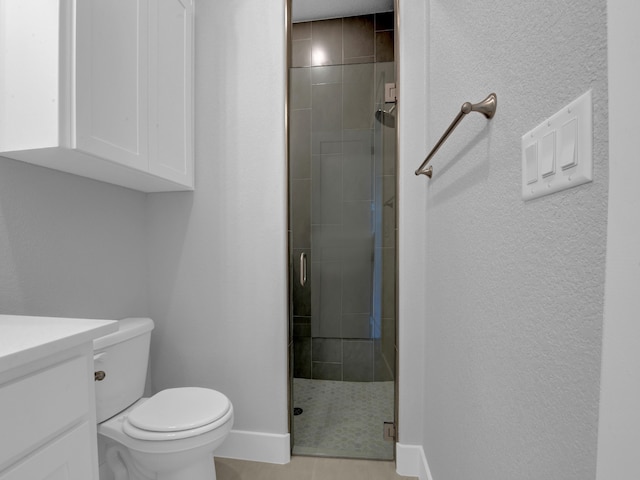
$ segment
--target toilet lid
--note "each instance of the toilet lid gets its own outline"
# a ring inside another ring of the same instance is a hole
[[[194,429],[214,422],[225,415],[229,410],[231,406],[229,399],[220,392],[210,389],[194,387],[167,389],[154,395],[141,405],[129,413],[127,420],[130,424],[140,429],[155,432],[173,432]]]

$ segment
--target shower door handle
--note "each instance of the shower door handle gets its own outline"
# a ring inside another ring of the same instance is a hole
[[[301,286],[304,287],[307,281],[307,258],[306,253],[302,252],[300,256],[300,263],[299,268],[300,274],[299,281]]]

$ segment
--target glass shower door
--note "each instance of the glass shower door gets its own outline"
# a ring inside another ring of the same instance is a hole
[[[295,67],[290,70],[290,258],[291,262],[292,396],[292,432],[294,454],[383,459],[393,459],[393,442],[383,440],[383,423],[394,421],[395,339],[395,129],[393,122],[380,123],[375,112],[384,109],[384,84],[394,82],[394,62],[362,63]]]

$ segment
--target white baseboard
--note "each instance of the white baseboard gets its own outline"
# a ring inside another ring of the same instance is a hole
[[[256,432],[232,430],[221,446],[214,452],[214,456],[219,457],[245,460],[277,464],[285,464],[290,462],[290,434],[271,434]]]
[[[423,447],[419,445],[405,445],[398,443],[396,445],[396,470],[399,475],[417,477],[421,480],[433,480],[426,458]]]

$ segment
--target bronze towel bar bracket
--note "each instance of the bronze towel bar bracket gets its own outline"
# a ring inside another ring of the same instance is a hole
[[[444,133],[420,166],[415,172],[415,175],[423,174],[431,178],[433,173],[433,167],[427,165],[431,159],[465,116],[471,112],[478,112],[483,114],[487,119],[491,119],[495,115],[497,104],[497,97],[495,93],[491,93],[482,101],[476,104],[472,104],[466,101],[461,107],[460,111],[451,124]]]

